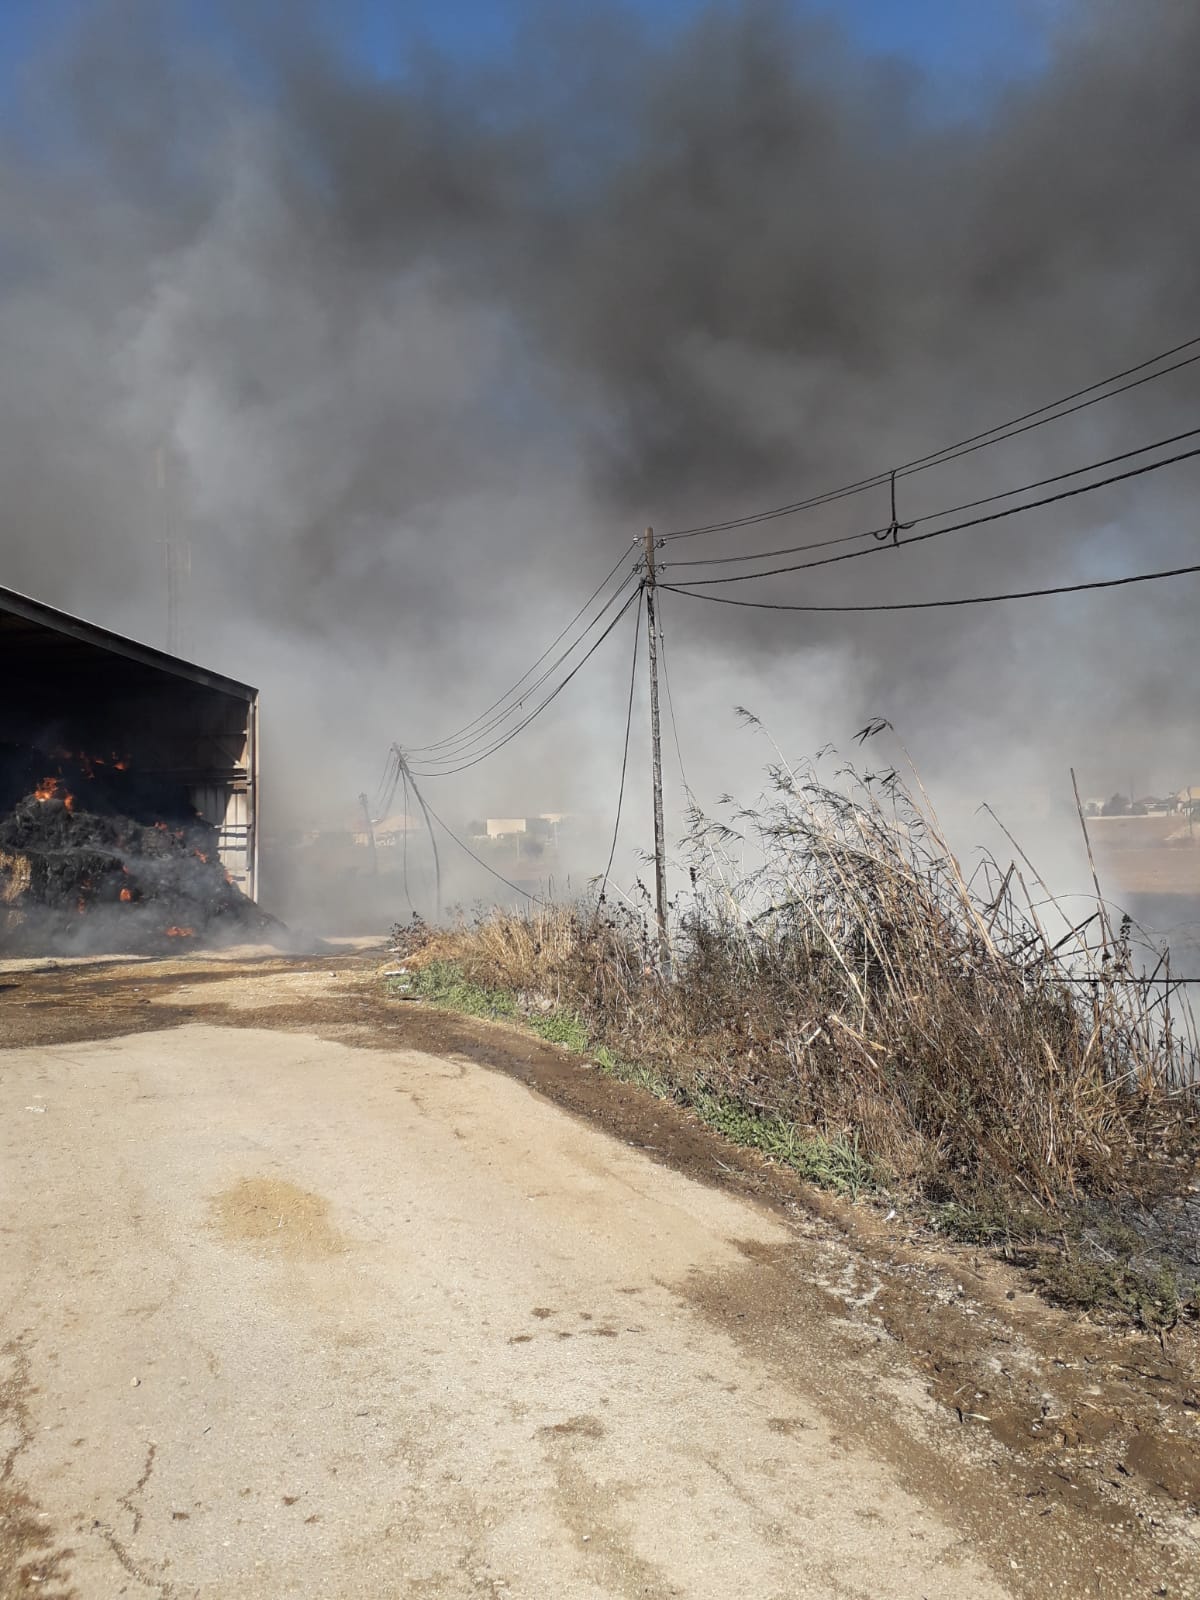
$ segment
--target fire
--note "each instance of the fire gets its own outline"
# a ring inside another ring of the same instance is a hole
[[[45,777],[34,791],[34,798],[41,802],[45,802],[55,796],[60,781],[55,777]]]
[[[119,893],[119,897],[122,902],[131,902],[133,898],[133,891],[127,887],[123,887]]]
[[[197,848],[194,848],[192,852],[193,856],[202,862],[208,864],[209,858],[204,852]]]
[[[166,937],[177,938],[187,938],[195,936],[195,930],[190,927],[170,926],[165,931]]]
[[[75,804],[75,800],[73,794],[67,793],[64,797],[64,804],[67,811],[70,812],[74,810]]]

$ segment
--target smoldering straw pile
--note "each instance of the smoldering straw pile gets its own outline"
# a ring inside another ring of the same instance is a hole
[[[231,881],[217,854],[216,829],[197,815],[180,786],[131,773],[123,760],[61,754],[43,761],[54,770],[31,784],[27,774],[35,752],[21,751],[0,764],[0,951],[38,953],[152,952],[259,937],[272,923]]]

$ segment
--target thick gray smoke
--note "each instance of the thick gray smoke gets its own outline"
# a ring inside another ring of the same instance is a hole
[[[602,6],[533,14],[506,58],[470,67],[415,48],[399,78],[380,79],[330,45],[317,8],[238,5],[198,38],[172,6],[102,3],[27,74],[0,151],[0,581],[157,643],[164,639],[164,537],[190,550],[181,606],[181,651],[263,686],[270,809],[278,821],[349,815],[394,738],[417,744],[454,729],[519,674],[647,520],[662,529],[778,503],[925,452],[1200,332],[1195,265],[1200,256],[1200,11],[1163,0],[1135,6],[1089,2],[1063,15],[1043,69],[948,122],[917,70],[857,54],[833,26],[781,5],[721,5],[667,39]],[[750,703],[790,751],[845,739],[869,713],[892,718],[935,787],[1050,814],[1074,760],[1087,791],[1165,789],[1200,780],[1194,717],[1194,579],[1095,597],[885,618],[772,617],[668,596],[666,611],[678,728],[700,797],[752,784],[766,749],[735,729],[731,705]],[[851,601],[1019,589],[1194,559],[1196,467],[1189,465],[1042,514],[763,586],[769,598]],[[435,790],[443,815],[612,809],[630,644],[624,627],[548,715],[489,763]],[[903,486],[902,517],[1038,477],[1200,422],[1195,369]],[[819,514],[674,546],[666,559],[799,542],[886,519],[884,498],[863,497]],[[640,746],[629,844],[644,839]]]

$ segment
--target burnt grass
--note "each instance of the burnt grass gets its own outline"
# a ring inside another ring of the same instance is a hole
[[[855,778],[850,794],[777,768],[770,801],[732,826],[697,818],[692,837],[692,895],[674,920],[670,971],[660,968],[647,917],[593,902],[486,913],[449,929],[396,928],[396,950],[408,969],[400,985],[454,1009],[514,1019],[590,1057],[605,1070],[683,1105],[727,1136],[827,1187],[904,1212],[942,1235],[994,1250],[1024,1265],[1049,1299],[1159,1328],[1200,1315],[1200,1140],[1195,1029],[1178,993],[1163,979],[1164,953],[1140,949],[1135,928],[1101,902],[1079,923],[1036,910],[1023,880],[1033,870],[1018,852],[1011,863],[988,859],[968,880],[927,808],[898,783]],[[753,845],[759,863],[751,874],[727,868]]]

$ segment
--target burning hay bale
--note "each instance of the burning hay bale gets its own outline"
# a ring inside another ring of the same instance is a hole
[[[178,787],[132,773],[119,761],[102,762],[80,757],[61,760],[57,774],[37,780],[0,815],[0,947],[12,950],[147,951],[229,939],[264,929],[273,922],[239,891],[219,861],[216,827],[198,816]]]

